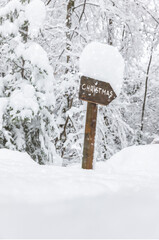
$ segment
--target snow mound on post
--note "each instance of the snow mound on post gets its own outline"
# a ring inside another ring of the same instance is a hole
[[[99,80],[101,81],[110,83],[117,96],[118,95],[119,95],[121,88],[123,80],[124,65],[124,61],[121,55],[118,50],[114,47],[109,45],[96,42],[92,42],[86,46],[81,55],[79,63],[79,68],[82,75]]]
[[[152,144],[150,145],[132,146],[124,149],[117,153],[107,161],[107,163],[104,168],[110,168],[114,173],[121,174],[135,174],[147,176],[146,175],[152,176],[150,175],[157,175],[158,177],[159,169],[159,144]]]

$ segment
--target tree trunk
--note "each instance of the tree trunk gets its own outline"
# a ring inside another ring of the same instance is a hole
[[[140,137],[139,142],[141,142],[143,132],[144,122],[145,111],[147,96],[148,87],[149,73],[152,60],[153,50],[153,46],[152,46],[150,54],[150,56],[147,68],[145,83],[144,97],[142,109],[141,118],[141,122],[140,133]]]
[[[141,123],[140,132],[139,141],[137,142],[141,143],[143,133],[144,121],[145,112],[146,104],[147,96],[148,86],[149,74],[152,61],[154,47],[154,43],[156,34],[156,29],[157,31],[158,24],[157,24],[155,29],[153,37],[152,44],[150,52],[150,56],[149,59],[146,73],[145,86],[144,97],[142,109],[141,118]]]
[[[70,59],[71,43],[71,33],[72,21],[72,17],[74,6],[74,0],[68,0],[67,8],[66,21],[66,28],[67,26],[66,35],[66,43],[67,57],[66,62],[69,63]],[[68,69],[67,70],[68,72]]]

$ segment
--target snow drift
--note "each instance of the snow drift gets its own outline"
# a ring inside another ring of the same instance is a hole
[[[148,174],[153,176],[155,174],[159,175],[159,144],[153,144],[151,145],[133,146],[126,148],[122,150],[109,159],[105,165],[106,168],[106,166],[111,168],[112,172],[116,173],[135,174],[141,174],[145,175]]]
[[[84,170],[77,166],[65,168],[52,166],[41,166],[35,163],[27,154],[4,149],[0,149],[0,238],[159,238],[159,230],[158,226],[159,212],[158,202],[159,196],[159,162],[158,158],[159,152],[159,144],[154,145],[136,146],[130,147],[123,150],[104,163],[97,163],[96,170]]]

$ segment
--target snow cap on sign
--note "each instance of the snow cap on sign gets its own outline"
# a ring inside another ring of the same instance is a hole
[[[85,47],[80,57],[79,65],[80,73],[85,76],[88,77],[96,79],[101,81],[110,83],[110,84],[117,95],[119,95],[122,85],[123,79],[124,65],[124,61],[122,57],[117,48],[109,45],[97,42],[92,42]]]

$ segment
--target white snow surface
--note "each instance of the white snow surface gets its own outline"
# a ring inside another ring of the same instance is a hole
[[[151,238],[159,239],[159,230],[158,226],[159,214],[159,208],[158,204],[159,198],[159,144],[141,146],[135,146],[124,149],[105,162],[96,164],[96,170],[84,170],[75,165],[67,168],[54,166],[41,166],[34,162],[26,153],[22,153],[5,149],[0,149],[0,238],[100,238]]]
[[[4,24],[3,23],[0,27],[0,34],[4,36],[2,37],[7,37],[7,36],[12,34],[16,35],[18,33],[18,29],[17,26],[9,21],[5,21]]]
[[[29,84],[25,84],[23,85],[22,85],[20,90],[18,89],[13,92],[10,97],[9,102],[9,106],[12,108],[11,113],[14,117],[16,115],[22,118],[23,119],[27,118],[31,119],[33,115],[37,115],[39,108],[39,106],[37,102],[35,94],[35,90],[33,86]]]
[[[30,25],[29,26],[29,33],[32,37],[35,36],[35,38],[38,34],[40,28],[41,29],[42,26],[45,19],[46,13],[45,4],[40,0],[33,0],[26,6],[25,11],[25,15],[28,20]]]
[[[97,42],[90,42],[84,49],[80,57],[79,66],[80,71],[81,75],[82,75],[102,81],[110,83],[117,96],[119,94],[121,90],[123,79],[124,65],[124,61],[122,57],[117,48],[109,45]]]
[[[51,70],[52,72],[52,69],[49,64],[49,60],[48,59],[47,54],[43,48],[37,43],[34,42],[30,42],[27,44],[20,43],[15,49],[15,52],[17,56],[18,57],[22,57],[26,60],[31,62],[31,64],[40,68],[43,70],[45,69],[49,74]]]
[[[29,32],[30,37],[37,37],[40,29],[42,28],[46,15],[46,8],[44,2],[40,0],[32,0],[27,4],[26,5],[22,4],[19,0],[11,0],[6,6],[1,8],[0,11],[0,17],[3,17],[12,12],[13,14],[16,9],[19,14],[19,16],[17,20],[13,23],[8,20],[4,21],[4,22],[0,28],[0,34],[1,34],[5,37],[6,37],[11,34],[13,34],[17,35],[18,31],[18,26],[20,26],[24,21],[28,21],[29,23],[28,34]]]
[[[10,13],[10,12],[14,12],[15,10],[19,11],[22,7],[22,5],[19,0],[11,0],[6,6],[1,8],[0,11],[0,17],[2,17]]]

